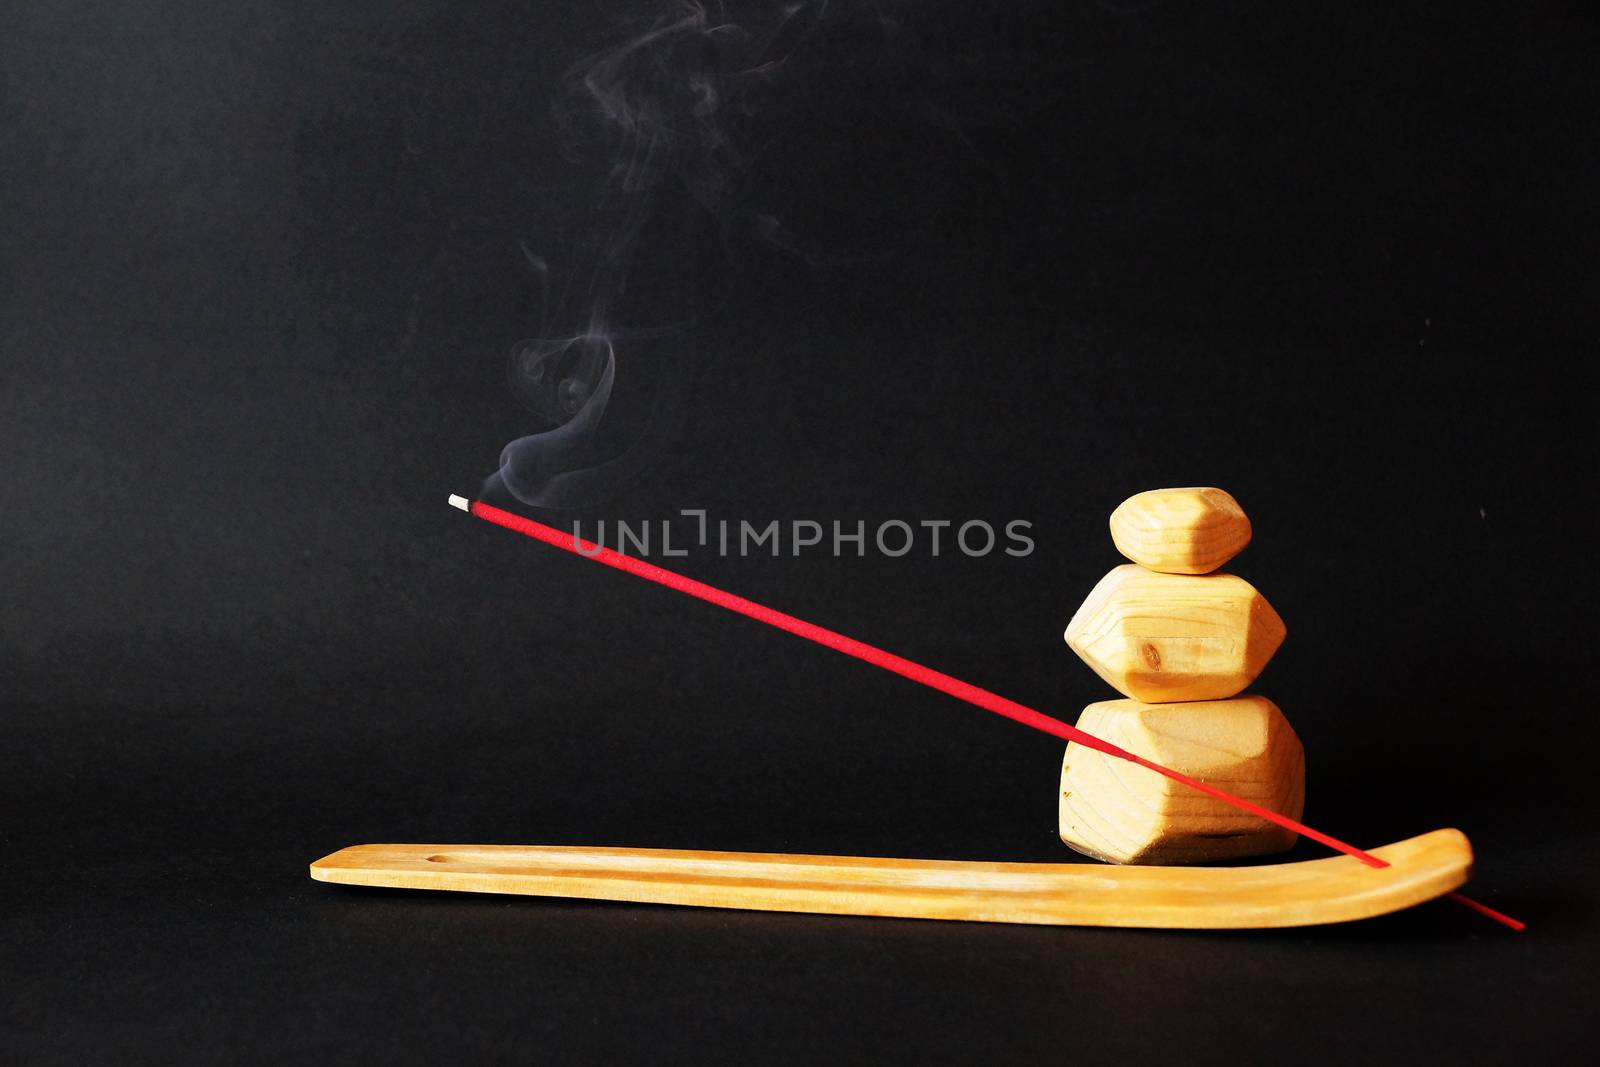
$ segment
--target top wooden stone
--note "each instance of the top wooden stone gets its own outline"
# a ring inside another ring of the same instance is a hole
[[[1110,529],[1115,546],[1125,557],[1150,570],[1176,574],[1204,574],[1216,570],[1240,552],[1251,540],[1251,524],[1241,507],[1229,493],[1214,487],[1156,489],[1129,497],[1111,514]]]

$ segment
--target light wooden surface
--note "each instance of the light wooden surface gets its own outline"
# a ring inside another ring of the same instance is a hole
[[[351,885],[580,898],[760,910],[1043,924],[1187,928],[1279,927],[1341,922],[1393,912],[1439,896],[1465,883],[1472,862],[1469,842],[1458,830],[1444,829],[1372,850],[1393,866],[1376,870],[1347,855],[1296,863],[1230,868],[1154,867],[948,861],[586,847],[398,844],[347,847],[310,865],[314,879]]]
[[[1064,755],[1059,794],[1059,831],[1063,841],[1075,850],[1115,863],[1184,864],[1280,853],[1293,845],[1297,835],[1269,821],[1132,764],[1072,742]],[[1299,821],[1304,802],[1305,762],[1302,745],[1282,712],[1269,699],[1253,695],[1226,700],[1153,704],[1130,700],[1105,701],[1085,708],[1077,726],[1104,740]]]
[[[1250,541],[1250,519],[1230,493],[1207,486],[1188,489],[1154,489],[1128,497],[1111,514],[1111,539],[1122,554],[1143,567],[1171,574],[1208,574],[1239,554]]]
[[[1112,569],[1091,591],[1063,633],[1067,644],[1097,673],[1125,696],[1150,703],[1223,699],[1237,695],[1257,677],[1285,638],[1285,624],[1268,602],[1247,582],[1231,574],[1179,575],[1154,572],[1132,563]]]

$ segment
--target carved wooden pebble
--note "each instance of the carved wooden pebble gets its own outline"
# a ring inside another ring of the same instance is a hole
[[[1224,565],[1249,543],[1252,533],[1250,521],[1232,495],[1213,486],[1154,490],[1136,494],[1122,503],[1110,516],[1110,531],[1116,547],[1125,557],[1151,570],[1179,574],[1206,574]]]
[[[1211,700],[1235,696],[1253,682],[1280,645],[1286,632],[1282,619],[1250,583],[1230,574],[1188,575],[1163,574],[1130,564],[1114,568],[1095,586],[1068,625],[1063,636],[1070,647],[1107,682],[1128,697],[1148,702]]]
[[[1072,743],[1064,756],[1059,801],[1060,834],[1064,842],[1077,851],[1116,863],[1185,864],[1276,853],[1292,846],[1296,835],[1272,822],[1124,761]],[[1113,700],[1088,706],[1077,724],[1089,733],[1153,761],[1219,787],[1277,813],[1299,820],[1303,807],[1305,766],[1302,745],[1285,717],[1272,701],[1257,695],[1228,700],[1151,705],[1132,700]]]

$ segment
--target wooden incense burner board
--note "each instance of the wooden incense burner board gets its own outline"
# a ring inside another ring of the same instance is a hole
[[[1466,882],[1473,856],[1467,838],[1455,829],[1442,829],[1371,851],[1391,865],[1377,870],[1350,856],[1248,867],[1120,867],[1085,864],[978,862],[564,846],[378,844],[347,847],[310,865],[313,879],[350,885],[577,898],[758,910],[1039,924],[1174,928],[1250,928],[1312,925],[1355,920],[1397,911],[1446,894]]]

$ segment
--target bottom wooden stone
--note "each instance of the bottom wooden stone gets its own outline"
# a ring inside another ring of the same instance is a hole
[[[1277,853],[1292,846],[1297,836],[1273,823],[1138,766],[1072,743],[1064,756],[1059,799],[1059,829],[1062,840],[1077,851],[1117,864],[1187,864]],[[1152,704],[1131,700],[1106,701],[1088,706],[1077,721],[1080,728],[1127,750],[1299,821],[1303,809],[1305,764],[1301,743],[1277,706],[1262,696],[1248,696],[1225,700]]]

